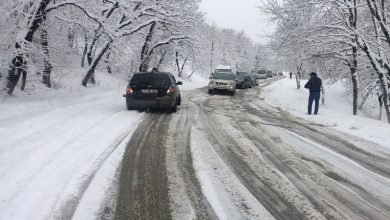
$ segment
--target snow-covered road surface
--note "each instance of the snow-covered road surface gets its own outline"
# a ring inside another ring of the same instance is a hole
[[[128,140],[130,136],[144,114],[125,110],[124,100],[118,92],[105,92],[97,94],[91,94],[81,98],[71,98],[64,104],[54,99],[51,104],[38,102],[37,108],[24,109],[20,112],[8,113],[8,117],[0,117],[0,219],[90,219],[95,217],[97,213],[107,201],[112,183],[115,179],[115,173],[118,168]],[[28,102],[24,102],[26,107],[30,107]],[[15,109],[18,105],[13,105],[11,109]],[[1,106],[7,110],[7,105]]]
[[[275,80],[264,80],[257,88],[237,91],[236,96],[208,95],[206,88],[182,92],[183,102],[177,113],[127,111],[119,91],[89,94],[77,99],[71,98],[63,103],[55,99],[49,103],[20,102],[20,105],[0,106],[0,110],[8,114],[0,116],[0,219],[209,219],[372,219],[379,220],[390,219],[390,153],[388,148],[358,137],[335,130],[319,123],[310,122],[273,107],[265,102],[263,89]]]
[[[122,168],[115,219],[306,219],[390,219],[390,151],[371,151],[370,148],[387,149],[360,138],[338,132],[320,124],[305,121],[273,107],[264,102],[262,88],[272,81],[263,81],[259,88],[238,91],[235,97],[220,95],[209,96],[205,88],[183,93],[183,103],[177,114],[149,112],[132,137],[127,147]]]

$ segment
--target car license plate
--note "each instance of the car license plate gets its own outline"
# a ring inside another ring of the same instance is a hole
[[[143,89],[140,91],[144,94],[154,94],[158,93],[158,90],[154,89]]]

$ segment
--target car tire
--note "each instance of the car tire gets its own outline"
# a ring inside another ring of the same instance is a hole
[[[230,92],[230,96],[234,96],[235,94],[234,90],[233,92]]]
[[[176,102],[175,106],[170,108],[170,113],[176,113],[177,111],[177,104]]]
[[[180,106],[181,104],[181,98],[180,94],[177,101],[177,105]]]
[[[210,89],[209,88],[208,92],[210,95],[214,94],[214,91]]]

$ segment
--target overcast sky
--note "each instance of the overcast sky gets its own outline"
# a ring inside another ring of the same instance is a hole
[[[240,31],[244,30],[250,38],[256,42],[266,43],[266,38],[263,36],[273,31],[273,26],[266,20],[266,16],[262,15],[262,14],[256,6],[260,5],[262,0],[202,0],[201,7],[202,11],[206,13],[206,17],[209,23],[213,22],[220,27],[227,28],[231,28]]]

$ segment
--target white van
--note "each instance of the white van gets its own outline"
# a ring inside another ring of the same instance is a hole
[[[258,78],[261,79],[267,79],[267,69],[264,67],[260,67],[257,73],[258,74]]]
[[[221,91],[225,91],[229,93],[230,95],[234,96],[234,95],[236,91],[236,83],[235,79],[237,72],[237,71],[236,67],[232,66],[218,66],[210,78],[210,81],[208,90],[209,94],[213,94],[216,92]]]

